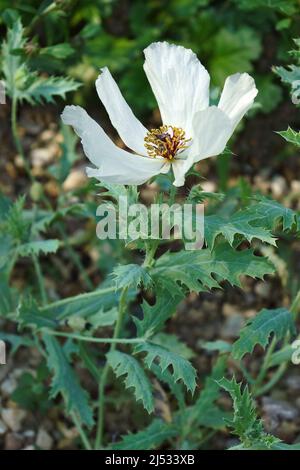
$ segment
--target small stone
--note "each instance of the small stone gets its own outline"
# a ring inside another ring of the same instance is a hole
[[[63,184],[63,190],[66,191],[70,191],[78,189],[82,187],[86,184],[87,180],[87,178],[85,174],[82,170],[78,169],[73,169],[67,177]]]
[[[5,408],[7,409],[3,409],[1,415],[3,420],[6,424],[11,430],[16,432],[20,430],[22,421],[25,417],[27,413],[23,410],[10,408]]]
[[[262,404],[263,410],[273,427],[277,425],[282,421],[292,421],[296,419],[299,415],[298,409],[287,402],[282,400],[276,400],[270,397],[264,397],[262,400]]]
[[[285,178],[281,176],[275,176],[272,181],[271,186],[272,195],[275,197],[279,198],[280,197],[286,192],[287,188],[287,184]]]
[[[237,307],[235,305],[228,303],[225,302],[223,305],[222,310],[222,312],[225,317],[229,317],[237,314]]]
[[[231,316],[226,319],[225,324],[222,331],[222,337],[226,339],[230,339],[237,338],[239,335],[241,329],[244,325],[245,322],[243,317],[238,314],[236,314]]]
[[[10,376],[2,383],[0,389],[4,396],[8,397],[9,396],[13,393],[17,386],[17,382],[14,378]]]
[[[23,439],[21,435],[16,433],[8,433],[5,438],[5,450],[18,450],[22,448],[23,446]]]
[[[7,429],[7,427],[5,423],[1,420],[0,421],[0,436],[6,433]]]
[[[257,282],[257,284],[255,286],[255,293],[264,299],[268,299],[270,297],[271,291],[271,285],[265,282]]]
[[[53,443],[53,439],[50,435],[45,429],[41,428],[38,432],[37,438],[36,440],[36,444],[40,449],[49,450],[52,448]]]
[[[23,433],[23,434],[26,445],[29,445],[34,444],[35,438],[35,431],[31,429],[27,430]]]

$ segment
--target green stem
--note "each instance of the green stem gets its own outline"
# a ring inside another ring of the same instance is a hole
[[[47,303],[47,296],[43,278],[41,270],[39,261],[37,256],[36,255],[32,255],[32,258],[39,287],[42,304],[42,305],[46,305]]]
[[[143,267],[148,268],[152,267],[154,263],[154,258],[158,245],[158,241],[156,240],[150,242],[146,241],[145,242],[145,248],[146,254],[145,259],[143,263]]]
[[[23,149],[20,138],[18,133],[17,124],[17,100],[14,95],[12,99],[11,112],[11,123],[13,138],[15,145],[16,149],[22,160],[26,173],[28,176],[31,182],[34,182],[34,179],[27,161],[24,154]]]
[[[72,413],[71,415],[75,425],[81,438],[83,444],[86,450],[92,450],[92,447],[87,436],[84,431],[82,427],[80,422],[75,413]]]
[[[112,286],[107,288],[94,290],[93,292],[89,292],[81,294],[71,297],[63,299],[53,302],[50,304],[45,305],[41,310],[43,310],[51,308],[56,308],[61,307],[71,302],[76,302],[79,300],[90,299],[94,297],[98,297],[100,293],[101,294],[104,295],[109,293],[114,292],[117,290],[115,286]]]
[[[288,364],[289,363],[285,362],[280,365],[280,366],[269,381],[264,385],[257,390],[254,394],[255,397],[259,396],[267,392],[280,380],[287,368]]]
[[[95,450],[99,449],[103,447],[104,420],[105,398],[105,389],[109,371],[110,366],[107,361],[102,372],[99,383],[99,393],[98,416],[98,422],[96,438],[95,443]],[[121,295],[119,306],[118,316],[113,335],[113,340],[117,339],[120,333],[122,327],[124,315],[126,310],[126,304],[127,288],[124,288]],[[112,342],[109,352],[113,352],[116,348],[116,342]]]
[[[268,382],[262,386],[259,386],[262,382],[270,365],[270,363],[276,344],[276,337],[274,337],[266,355],[262,369],[255,383],[254,391],[253,392],[256,397],[270,390],[281,378],[285,372],[288,366],[288,361],[283,362],[276,371]],[[291,305],[290,310],[293,316],[294,320],[296,320],[300,310],[300,290],[296,295]],[[282,348],[283,348],[287,345],[290,338],[290,334],[287,334],[284,341]]]
[[[296,321],[298,315],[300,311],[300,289],[299,291],[296,295],[294,299],[290,308],[290,310],[292,314],[295,321]]]
[[[80,273],[80,275],[86,286],[89,290],[93,290],[94,288],[93,284],[86,273],[85,270],[84,266],[82,264],[80,257],[76,251],[73,248],[69,242],[68,237],[63,227],[59,222],[57,226],[64,243],[65,246],[68,252],[70,257]]]
[[[134,344],[141,343],[146,341],[146,338],[142,337],[138,338],[130,339],[123,338],[125,339],[115,337],[111,338],[101,338],[86,336],[82,336],[82,335],[64,332],[58,332],[54,330],[51,330],[47,329],[47,334],[53,335],[54,336],[58,336],[75,339],[80,341],[109,344],[114,344],[112,345],[121,344]]]
[[[277,342],[276,336],[274,336],[268,349],[265,357],[260,371],[255,381],[254,386],[254,390],[258,389],[260,385],[263,381],[265,377],[269,367],[269,363],[274,350],[276,346]]]

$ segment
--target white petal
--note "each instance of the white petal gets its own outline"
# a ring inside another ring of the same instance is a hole
[[[229,116],[233,124],[233,130],[252,105],[255,98],[258,92],[257,88],[256,88],[254,79],[246,73],[241,74],[237,73],[228,77],[225,82],[218,106],[222,110]]]
[[[184,163],[184,171],[187,172],[192,165],[196,162],[212,156],[218,155],[223,152],[228,141],[232,134],[232,122],[226,114],[215,106],[211,106],[205,110],[199,112],[195,115],[193,124],[194,126],[194,137],[191,148],[190,148],[188,157]]]
[[[97,168],[87,170],[89,176],[94,176],[101,180],[119,184],[130,184],[137,185],[143,183],[153,176],[159,173],[164,163],[164,159],[146,157],[132,154],[116,146],[109,138],[102,129],[87,113],[84,109],[78,106],[66,106],[61,116],[64,123],[72,126],[81,139],[84,151],[88,158]]]
[[[146,150],[144,144],[144,139],[148,131],[135,116],[123,97],[115,81],[109,72],[108,68],[104,68],[96,81],[96,88],[99,97],[106,109],[112,124],[119,134],[126,146],[141,155],[146,155]]]
[[[192,51],[181,46],[172,45],[165,42],[159,42],[152,44],[144,50],[146,60],[144,64],[144,69],[158,103],[163,123],[167,125],[171,125],[183,128],[185,130],[188,137],[192,137],[192,123],[194,114],[198,111],[207,107],[209,103],[209,74]]]
[[[179,160],[174,159],[172,163],[172,167],[174,175],[174,180],[173,185],[177,187],[183,186],[185,182],[185,162],[186,161],[177,159]]]

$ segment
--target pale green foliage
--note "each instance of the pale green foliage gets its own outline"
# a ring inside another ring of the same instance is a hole
[[[26,256],[44,254],[54,253],[58,250],[59,244],[59,240],[55,239],[49,239],[45,240],[41,240],[33,241],[19,245],[17,249],[17,252],[19,256]]]
[[[288,84],[291,88],[291,95],[294,99],[295,104],[299,104],[300,90],[300,56],[299,49],[300,43],[299,39],[293,39],[298,49],[290,51],[290,55],[297,59],[297,65],[292,64],[287,66],[287,68],[281,66],[273,68],[274,72],[280,77],[283,82]]]
[[[281,224],[284,231],[293,229],[294,228],[299,229],[300,225],[300,221],[299,217],[297,213],[291,209],[282,205],[276,201],[266,197],[262,196],[257,196],[254,204],[246,208],[246,212],[249,213],[252,218],[258,222],[256,223],[262,224],[270,230],[277,229],[279,224]]]
[[[163,373],[168,367],[172,366],[172,371],[173,379],[175,383],[180,380],[182,380],[188,391],[194,392],[196,385],[196,371],[192,365],[188,361],[177,354],[168,350],[164,347],[153,343],[148,342],[139,344],[135,349],[136,354],[142,352],[146,354],[144,362],[149,369],[156,360]]]
[[[224,427],[225,425],[224,421],[221,417],[225,417],[225,411],[218,408],[215,402],[218,398],[220,394],[220,388],[218,381],[224,376],[226,365],[226,359],[224,357],[218,359],[213,368],[210,376],[208,376],[205,380],[204,386],[197,399],[193,405],[185,409],[183,413],[179,415],[179,422],[185,427],[187,435],[192,430],[195,425],[206,426],[216,428]]]
[[[130,264],[126,265],[120,265],[114,268],[112,275],[114,278],[117,290],[118,289],[133,287],[134,288],[139,287],[143,287],[147,288],[151,287],[152,283],[151,277],[147,271],[144,267],[136,264]]]
[[[157,419],[155,419],[148,427],[137,433],[124,436],[122,440],[109,448],[115,450],[150,450],[157,447],[165,441],[172,437],[176,436],[176,430],[162,421]]]
[[[160,281],[155,289],[156,297],[156,302],[152,306],[145,301],[142,303],[143,313],[143,318],[141,319],[135,318],[135,322],[137,327],[138,336],[145,336],[150,337],[162,328],[166,320],[174,313],[179,302],[183,299],[183,295],[176,286],[171,285],[171,290],[165,287],[162,279]]]
[[[215,287],[219,287],[221,280],[227,280],[230,284],[240,286],[240,275],[247,275],[252,277],[261,278],[265,275],[273,272],[273,267],[266,259],[254,256],[252,250],[235,251],[228,244],[221,244],[216,246],[214,250],[204,249],[196,251],[183,251],[175,253],[166,253],[159,258],[153,271],[153,276],[165,277],[175,283],[179,282],[187,287],[189,290],[197,292]]]
[[[231,246],[232,246],[237,236],[240,236],[250,242],[255,238],[272,245],[276,245],[276,240],[269,231],[262,227],[254,226],[254,223],[257,218],[254,211],[252,212],[247,212],[242,210],[228,217],[219,215],[208,215],[205,219],[205,239],[210,249],[212,249],[217,237],[221,235],[226,239]]]
[[[82,423],[88,426],[93,426],[93,413],[89,403],[87,392],[82,389],[76,376],[72,368],[69,363],[64,351],[56,339],[50,336],[44,335],[43,339],[45,343],[47,352],[47,360],[49,369],[53,372],[53,378],[51,384],[51,397],[55,397],[59,394],[61,394],[65,400],[66,408],[69,413],[74,413],[78,416]]]
[[[227,424],[232,428],[233,433],[237,435],[240,439],[242,444],[242,448],[251,448],[252,450],[257,449],[269,449],[280,440],[264,431],[262,421],[258,418],[255,405],[249,391],[247,385],[242,391],[242,384],[237,383],[235,379],[229,380],[223,378],[218,382],[221,387],[229,393],[233,401],[234,415],[231,420],[227,420]]]
[[[290,127],[287,127],[289,128],[285,131],[278,132],[279,136],[280,135],[288,142],[295,145],[295,146],[300,147],[300,132],[298,132],[294,130]]]
[[[247,324],[241,331],[239,339],[234,344],[232,348],[232,354],[235,359],[240,359],[247,353],[252,353],[254,347],[258,344],[265,348],[266,348],[272,333],[275,335],[277,340],[283,339],[289,333],[294,333],[295,327],[291,312],[284,308],[280,308],[271,310],[265,309],[261,310],[254,318],[250,320]]]
[[[47,77],[41,76],[36,72],[31,71],[26,63],[22,59],[20,52],[26,45],[27,40],[25,36],[25,32],[19,17],[14,23],[12,27],[8,28],[7,37],[2,46],[2,68],[4,75],[7,92],[11,98],[20,101],[26,101],[31,104],[35,104],[44,102],[54,102],[54,97],[60,97],[64,98],[67,92],[75,90],[81,85],[72,79],[60,77]]]
[[[125,375],[124,381],[126,388],[133,388],[136,400],[137,401],[141,401],[145,409],[150,413],[154,410],[154,403],[152,393],[151,383],[145,373],[138,361],[134,357],[116,350],[108,353],[107,358],[108,362],[114,371],[117,377]]]

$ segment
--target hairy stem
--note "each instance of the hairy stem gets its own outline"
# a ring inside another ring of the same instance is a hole
[[[70,333],[64,332],[58,332],[54,330],[48,330],[47,328],[47,333],[51,335],[65,337],[87,342],[115,344],[134,344],[141,343],[146,341],[146,338],[142,337],[138,338],[130,339],[123,338],[125,339],[115,337],[111,338],[100,338]]]
[[[71,415],[78,432],[81,438],[83,445],[86,450],[92,450],[92,447],[86,434],[82,427],[80,422],[76,414],[74,413],[71,414]]]
[[[43,276],[41,270],[40,264],[37,256],[36,255],[32,255],[32,258],[35,270],[36,275],[41,297],[42,305],[46,305],[47,303],[47,295],[44,283]]]
[[[105,389],[109,372],[110,367],[107,361],[102,372],[99,383],[99,393],[98,416],[98,421],[96,438],[95,443],[95,450],[99,449],[103,447],[104,420],[105,400]],[[113,340],[117,339],[120,333],[122,327],[124,315],[126,310],[126,304],[127,288],[124,288],[122,292],[119,305],[118,316],[113,335]],[[111,345],[109,352],[115,351],[117,343],[114,341]]]

